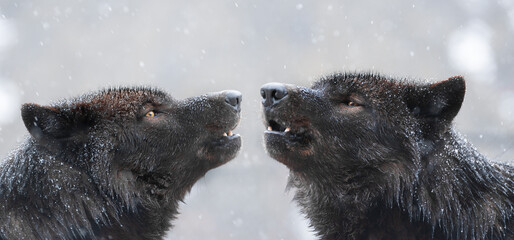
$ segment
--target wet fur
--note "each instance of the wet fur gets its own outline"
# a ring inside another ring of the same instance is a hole
[[[312,224],[317,235],[323,239],[514,239],[514,168],[509,165],[490,162],[452,128],[451,122],[460,109],[465,90],[464,81],[460,76],[434,84],[420,83],[405,79],[401,80],[390,79],[381,75],[364,73],[344,73],[325,77],[308,89],[287,84],[287,98],[272,106],[264,108],[266,120],[284,121],[294,129],[298,118],[308,123],[296,127],[309,128],[304,137],[310,141],[303,145],[276,134],[265,134],[267,149],[271,156],[287,165],[291,170],[288,186],[296,191],[295,198]],[[362,108],[357,110],[340,104],[355,95],[365,100]],[[301,154],[301,148],[312,148],[310,155]]]
[[[227,105],[222,94],[210,94],[179,101],[173,99],[163,91],[147,88],[120,88],[91,93],[75,99],[61,101],[49,106],[27,104],[22,107],[22,116],[30,135],[20,147],[9,155],[0,166],[0,239],[161,239],[170,226],[170,221],[177,215],[178,204],[196,181],[209,170],[220,165],[233,158],[240,146],[240,139],[224,149],[208,152],[212,158],[208,162],[200,150],[209,145],[211,140],[221,137],[222,132],[237,126],[239,114]],[[151,110],[160,111],[155,118],[145,118],[145,113]],[[217,129],[205,130],[203,126],[217,124]]]

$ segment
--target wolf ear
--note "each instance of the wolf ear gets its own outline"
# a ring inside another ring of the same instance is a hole
[[[465,94],[465,82],[462,76],[457,76],[426,86],[417,86],[409,87],[405,99],[408,107],[413,115],[421,120],[424,126],[424,131],[436,130],[449,125],[460,110]]]
[[[63,112],[56,108],[52,107],[40,106],[36,104],[24,104],[21,109],[22,118],[27,129],[32,136],[37,140],[45,139],[50,140],[54,140],[61,139],[69,137],[73,124],[69,117]]]

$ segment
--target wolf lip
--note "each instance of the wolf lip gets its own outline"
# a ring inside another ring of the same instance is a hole
[[[222,143],[222,144],[227,143],[235,139],[240,138],[240,136],[239,134],[235,134],[231,133],[231,135],[226,134],[228,135],[223,134],[223,136],[217,139],[212,140],[215,142]]]
[[[226,141],[231,141],[237,138],[240,138],[240,135],[238,134],[234,134],[231,132],[230,131],[230,135],[226,133],[224,133],[222,137],[217,140],[222,142]]]

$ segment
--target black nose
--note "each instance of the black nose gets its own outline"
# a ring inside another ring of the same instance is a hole
[[[240,111],[240,106],[242,99],[242,95],[239,91],[229,90],[228,91],[224,91],[225,95],[225,102],[233,107],[238,111]]]
[[[265,107],[266,107],[270,106],[279,102],[284,98],[285,98],[288,93],[287,92],[285,85],[280,83],[270,83],[263,85],[261,88],[261,95],[263,99],[262,102]]]

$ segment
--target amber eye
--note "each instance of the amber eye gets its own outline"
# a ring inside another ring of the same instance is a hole
[[[146,113],[145,116],[146,117],[155,117],[156,115],[154,111],[150,111]]]
[[[346,104],[349,106],[353,106],[351,107],[355,106],[359,106],[357,103],[350,101]]]
[[[343,104],[350,107],[356,107],[361,106],[361,105],[353,101],[352,101],[346,100],[348,101],[343,101],[342,104]]]

